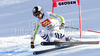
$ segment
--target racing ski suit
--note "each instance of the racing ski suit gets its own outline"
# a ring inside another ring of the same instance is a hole
[[[38,31],[38,28],[39,30],[41,26],[41,29],[46,29],[44,31],[40,31],[39,33],[41,37],[45,40],[49,42],[52,42],[57,39],[59,40],[63,40],[66,41],[65,38],[66,37],[64,33],[64,30],[60,29],[59,25],[60,26],[63,22],[64,25],[65,21],[64,18],[61,16],[50,12],[46,12],[45,14],[44,12],[44,15],[42,19],[40,20],[38,19],[35,24],[34,32],[31,37],[31,46],[34,46],[34,42],[36,38],[36,35]]]

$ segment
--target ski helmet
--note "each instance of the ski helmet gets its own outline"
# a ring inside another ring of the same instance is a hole
[[[43,14],[43,9],[39,6],[35,6],[32,11],[34,16],[36,16],[40,14],[40,12],[43,16],[44,12]]]

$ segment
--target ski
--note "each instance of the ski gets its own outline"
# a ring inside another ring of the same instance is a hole
[[[41,42],[41,45],[43,45],[43,46],[48,46],[48,45],[63,45],[61,47],[53,48],[52,49],[42,50],[41,51],[35,51],[33,52],[33,55],[38,55],[38,54],[46,53],[46,52],[55,51],[55,50],[63,49],[63,48],[69,48],[69,47],[77,46],[77,45],[82,45],[82,44],[99,44],[99,41],[75,41],[75,42]],[[63,46],[64,45],[64,46]]]
[[[75,45],[88,44],[99,44],[99,41],[77,41],[73,42],[69,41],[70,42],[41,42],[41,45],[45,46],[50,45]]]
[[[33,54],[34,55],[42,54],[45,53],[57,50],[67,48],[74,46],[77,46],[75,45],[70,45],[68,46],[64,46],[55,48],[44,50],[38,51],[34,51]]]

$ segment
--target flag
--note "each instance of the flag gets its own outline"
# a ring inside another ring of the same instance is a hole
[[[80,3],[80,0],[53,0],[53,7],[58,7],[63,6],[76,5],[80,5],[79,1]]]
[[[80,4],[80,0],[51,0],[53,1],[52,12],[53,14],[54,12],[54,7],[56,7],[66,6],[73,5],[79,5],[79,20],[80,32],[80,38],[82,38],[82,36],[81,31],[82,33],[81,28],[81,13]]]

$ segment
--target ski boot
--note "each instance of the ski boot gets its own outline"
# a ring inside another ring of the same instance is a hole
[[[80,41],[75,39],[76,38],[69,37],[64,38],[67,40],[65,41],[75,42],[76,41]]]

